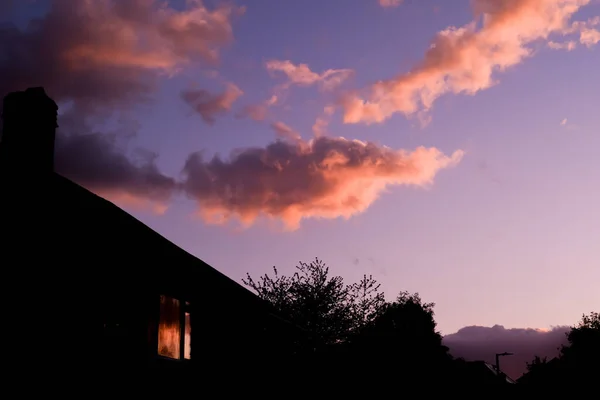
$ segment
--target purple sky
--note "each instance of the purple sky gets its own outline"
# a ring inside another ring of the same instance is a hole
[[[42,84],[62,108],[57,170],[113,201],[174,242],[239,282],[246,272],[262,274],[275,265],[283,272],[291,272],[298,260],[324,259],[333,272],[353,281],[366,272],[381,281],[389,299],[401,290],[418,291],[425,300],[436,302],[436,319],[444,335],[472,325],[538,329],[573,323],[600,304],[600,210],[599,105],[600,99],[600,3],[589,0],[465,0],[449,2],[438,0],[406,1],[395,7],[383,7],[378,0],[235,1],[231,3],[170,1],[170,8],[159,9],[147,0],[123,0],[117,10],[106,0],[76,3],[69,0],[19,2],[3,15],[0,45],[11,57],[0,59],[0,93]],[[317,140],[312,128],[319,116],[329,123]],[[263,149],[238,153],[232,161],[230,151],[249,147]],[[105,139],[114,130],[117,148]],[[43,18],[36,26],[26,28],[33,17]],[[203,157],[187,157],[200,150]],[[141,158],[145,165],[128,163]],[[210,162],[216,152],[222,159]],[[141,207],[149,199],[153,207]]]

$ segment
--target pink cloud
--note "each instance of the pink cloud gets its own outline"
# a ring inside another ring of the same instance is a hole
[[[263,148],[241,149],[233,152],[230,159],[224,160],[215,156],[209,161],[204,160],[200,153],[192,154],[187,161],[184,170],[186,176],[183,187],[188,196],[198,202],[198,214],[208,223],[224,223],[235,219],[248,226],[262,216],[281,220],[289,230],[298,229],[301,219],[312,218],[347,218],[365,211],[387,187],[397,185],[430,186],[439,171],[457,164],[464,154],[459,150],[447,157],[439,149],[419,147],[413,151],[395,150],[371,143],[337,137],[320,137],[305,142],[295,136],[293,140],[278,140]],[[287,127],[280,125],[275,129],[290,134]]]
[[[474,94],[498,83],[495,75],[519,64],[532,55],[533,51],[528,45],[540,40],[547,40],[551,35],[564,33],[570,28],[569,20],[582,7],[588,4],[591,0],[472,0],[475,19],[470,23],[459,28],[450,27],[437,34],[423,59],[408,72],[387,80],[380,81],[360,92],[352,92],[343,97],[341,104],[344,110],[344,123],[363,123],[367,124],[383,122],[397,112],[410,116],[431,109],[435,101],[444,94]]]
[[[549,41],[547,44],[549,48],[553,49],[554,50],[563,50],[570,51],[574,50],[577,46],[577,42],[573,41],[561,42]]]
[[[284,85],[287,87],[291,85],[305,86],[309,86],[317,84],[322,90],[327,91],[332,90],[340,85],[353,74],[353,70],[347,69],[329,69],[319,74],[310,70],[307,64],[294,64],[288,60],[283,61],[275,60],[271,60],[266,63],[267,70],[272,73],[281,72],[287,76],[288,82]]]
[[[398,7],[399,6],[403,3],[403,0],[378,0],[380,6],[386,8]]]
[[[133,104],[151,100],[159,78],[175,74],[190,64],[211,65],[218,61],[219,49],[233,41],[232,19],[244,10],[226,4],[210,10],[199,1],[187,1],[181,11],[170,8],[166,2],[150,0],[103,0],[87,1],[53,0],[49,12],[23,29],[9,25],[0,26],[0,47],[7,57],[0,57],[0,95],[34,86],[43,86],[51,97],[61,105],[56,147],[56,171],[76,182],[122,205],[149,208],[155,212],[163,212],[177,189],[177,181],[160,172],[156,164],[156,155],[150,152],[133,154],[118,144],[120,138],[134,136],[137,130],[127,128],[125,135],[99,132],[92,128],[96,122],[127,112]],[[65,103],[70,107],[65,113]]]
[[[269,108],[276,104],[279,100],[279,97],[277,95],[273,95],[268,99],[260,103],[256,104],[251,104],[244,107],[241,112],[238,113],[237,117],[248,117],[256,121],[263,121],[268,117],[269,113]]]
[[[0,40],[6,53],[11,55],[0,63],[0,94],[34,85],[44,86],[51,97],[59,101],[68,100],[77,102],[107,105],[116,102],[122,103],[146,97],[154,88],[155,79],[163,74],[172,75],[192,62],[213,63],[218,60],[219,48],[233,41],[231,18],[244,10],[226,5],[209,11],[200,1],[189,1],[185,10],[177,11],[155,0],[109,0],[85,1],[53,0],[50,12],[25,31],[13,27],[3,27],[0,31]]]
[[[301,140],[300,134],[284,123],[279,121],[271,124],[271,127],[279,138],[288,140],[292,141],[296,141]]]
[[[596,29],[595,27],[600,25],[600,16],[596,16],[585,21],[576,21],[572,23],[570,27],[562,32],[563,36],[574,35],[572,34],[578,35],[577,41],[575,40],[569,40],[565,42],[561,42],[549,41],[548,46],[553,49],[571,51],[577,47],[577,42],[589,48],[593,47],[600,42],[600,30]]]
[[[327,105],[329,106],[324,107],[322,114],[318,116],[315,122],[312,127],[313,134],[318,137],[327,134],[327,129],[330,122],[331,117],[335,111],[335,107],[331,105]]]

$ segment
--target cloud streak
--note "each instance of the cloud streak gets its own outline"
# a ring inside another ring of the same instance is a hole
[[[318,85],[321,90],[328,91],[335,89],[352,76],[354,70],[348,69],[329,69],[319,74],[310,70],[308,64],[294,64],[288,60],[283,61],[277,60],[271,60],[266,63],[267,70],[272,73],[282,73],[289,79],[284,85],[285,89],[291,85],[306,86]]]
[[[475,19],[470,23],[459,28],[450,27],[437,34],[423,59],[408,72],[387,80],[380,81],[360,92],[347,93],[340,102],[344,112],[343,119],[346,124],[362,123],[366,124],[381,123],[398,112],[408,116],[429,111],[440,96],[450,93],[472,95],[498,83],[495,75],[519,64],[532,55],[534,50],[528,46],[540,40],[547,40],[551,35],[568,33],[571,28],[570,19],[580,8],[590,3],[590,0],[472,0]],[[588,35],[585,40],[590,43],[595,40],[593,36]]]
[[[526,370],[526,363],[532,361],[535,356],[552,358],[558,355],[558,348],[567,341],[565,334],[569,331],[570,327],[557,327],[550,330],[542,330],[527,328],[517,328],[507,329],[499,325],[491,327],[473,326],[464,327],[457,332],[444,336],[444,344],[449,347],[450,353],[456,357],[462,357],[469,361],[482,360],[495,365],[495,353],[512,352],[513,356],[502,358],[501,365],[504,372],[514,379],[520,377]]]

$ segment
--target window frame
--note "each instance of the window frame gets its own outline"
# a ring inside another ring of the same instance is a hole
[[[185,342],[186,314],[190,313],[190,326],[192,325],[191,321],[193,313],[190,301],[181,296],[173,296],[166,293],[162,293],[157,296],[157,317],[154,323],[156,333],[154,343],[154,348],[153,352],[158,359],[170,362],[188,363],[191,362],[191,338],[192,334],[190,331],[190,358],[185,358]],[[173,299],[178,300],[180,304],[179,311],[180,340],[179,347],[179,357],[177,358],[168,357],[160,354],[158,349],[160,334],[161,302],[161,295]]]

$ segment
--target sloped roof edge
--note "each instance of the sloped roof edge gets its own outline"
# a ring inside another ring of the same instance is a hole
[[[181,255],[186,258],[186,263],[189,262],[192,267],[203,268],[202,272],[219,280],[244,296],[255,299],[255,301],[259,301],[269,306],[269,304],[260,299],[252,292],[199,258],[183,249],[116,205],[108,200],[97,195],[89,190],[67,178],[55,172],[55,182],[71,191],[79,192],[79,194],[93,200],[97,204],[101,204],[106,208],[119,215],[119,217],[137,227],[137,229],[143,230],[145,235],[150,235],[170,248],[170,251],[177,252]]]

